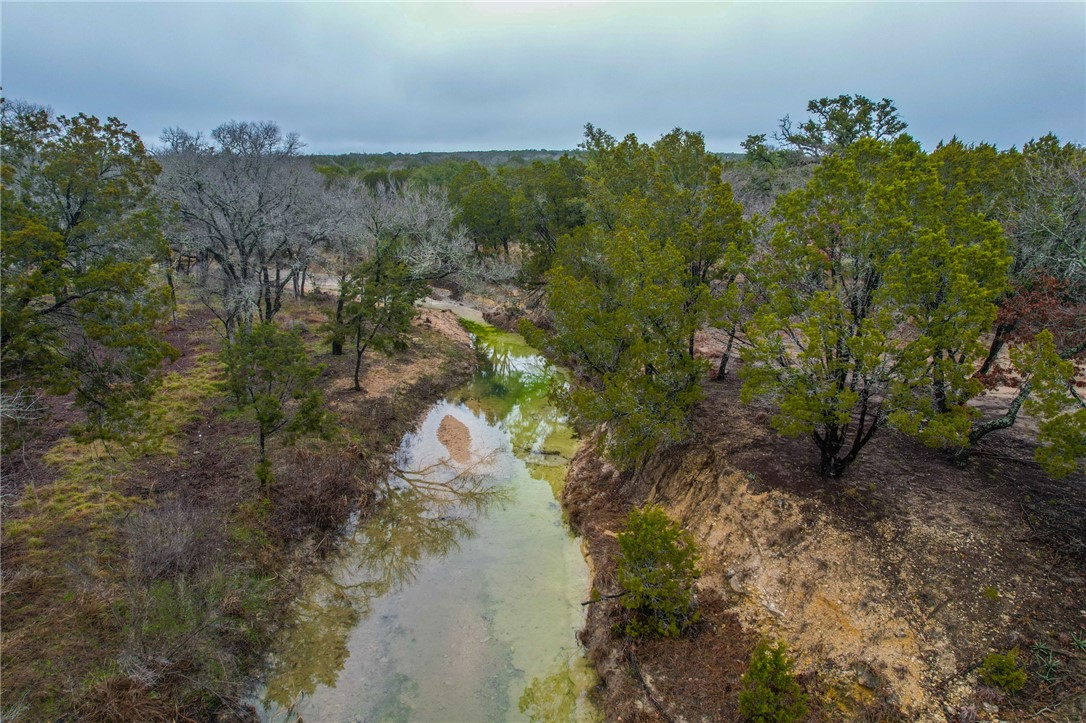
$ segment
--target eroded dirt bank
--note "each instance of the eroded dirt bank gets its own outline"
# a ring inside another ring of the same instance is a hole
[[[604,682],[601,695],[609,720],[736,720],[739,680],[759,636],[784,639],[797,657],[797,671],[812,700],[809,720],[1086,720],[1086,654],[1074,642],[1086,633],[1086,578],[1084,563],[1086,480],[1080,475],[1054,483],[1031,462],[1029,444],[1013,438],[994,440],[961,470],[935,452],[889,434],[874,443],[842,480],[823,480],[813,473],[815,460],[807,441],[782,439],[769,427],[768,412],[740,405],[735,381],[706,385],[706,398],[694,415],[694,433],[689,444],[655,455],[637,472],[619,474],[586,445],[571,464],[563,501],[593,560],[595,588],[604,595],[616,592],[613,570],[619,532],[630,506],[658,502],[694,533],[703,556],[697,592],[705,620],[689,638],[673,642],[623,643],[610,631],[621,610],[616,601],[592,604],[583,638]],[[979,684],[975,670],[987,653],[1016,647],[1028,662],[1029,683],[1023,693],[1007,698]],[[1040,662],[1052,650],[1056,667]]]

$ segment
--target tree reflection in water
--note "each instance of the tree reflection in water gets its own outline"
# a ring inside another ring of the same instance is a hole
[[[565,375],[528,346],[506,334],[487,333],[480,329],[476,331],[475,343],[486,363],[463,394],[461,402],[491,425],[499,426],[508,434],[515,455],[532,467],[532,471],[552,484],[556,489],[564,477],[564,468],[574,444],[566,417],[552,402],[552,392],[563,389],[568,385]],[[539,468],[561,467],[557,478]]]
[[[339,561],[327,565],[309,581],[310,587],[297,599],[293,616],[267,674],[264,707],[267,720],[297,720],[296,706],[321,685],[333,686],[350,653],[348,646],[349,633],[370,612],[372,600],[398,590],[414,581],[420,562],[429,557],[445,555],[474,534],[474,520],[490,506],[508,500],[509,490],[489,484],[484,472],[497,450],[480,456],[466,466],[455,465],[447,458],[415,470],[396,468],[383,485],[381,504],[373,517],[361,524],[335,553]]]
[[[594,678],[571,647],[570,609],[577,613],[587,574],[561,521],[557,500],[577,439],[549,394],[567,379],[517,336],[468,323],[483,362],[472,381],[437,406],[417,430],[404,437],[394,469],[381,490],[382,504],[372,517],[349,532],[333,559],[322,565],[297,604],[295,618],[281,640],[268,674],[264,703],[266,719],[330,718],[405,719],[416,716],[470,715],[476,719],[503,719],[518,712],[534,720],[597,720],[584,695]],[[462,465],[445,455],[464,441],[440,436],[442,413],[469,426],[468,448],[475,444],[495,449]],[[440,596],[448,621],[427,618],[433,596]],[[484,515],[494,504],[503,504],[505,516]],[[554,668],[547,669],[548,652],[560,651]],[[461,547],[474,553],[470,561],[456,556]],[[571,574],[586,577],[566,591]]]

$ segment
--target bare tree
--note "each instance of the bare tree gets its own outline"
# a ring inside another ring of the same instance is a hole
[[[210,140],[177,128],[165,130],[158,157],[164,169],[158,185],[160,195],[175,212],[167,234],[176,253],[192,255],[199,265],[203,299],[221,320],[230,335],[237,324],[247,324],[255,317],[268,321],[280,310],[283,290],[306,270],[318,245],[332,232],[334,220],[325,213],[323,182],[306,159],[300,157],[301,142],[295,134],[284,135],[275,123],[230,121],[212,131]]]
[[[479,259],[474,252],[474,244],[463,227],[456,222],[456,211],[442,190],[391,184],[379,184],[373,188],[361,183],[348,181],[335,184],[328,191],[326,206],[338,220],[327,236],[325,247],[339,288],[334,327],[344,323],[343,310],[349,300],[345,295],[349,276],[360,265],[388,255],[393,263],[402,263],[406,270],[405,284],[427,284],[448,278],[467,286],[506,281],[513,278],[515,271],[507,262]],[[333,335],[333,354],[342,353],[342,340]]]

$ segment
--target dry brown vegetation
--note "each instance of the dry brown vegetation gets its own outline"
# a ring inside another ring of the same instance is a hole
[[[68,426],[79,420],[68,399],[49,400],[55,414],[34,437],[3,459],[3,719],[169,720],[244,719],[253,714],[242,699],[266,642],[301,576],[335,540],[335,533],[353,510],[367,508],[391,453],[421,412],[444,391],[471,373],[475,356],[451,312],[427,312],[418,320],[407,350],[388,359],[375,354],[367,360],[366,394],[343,388],[352,371],[351,359],[329,356],[318,331],[328,299],[319,295],[285,305],[282,322],[299,324],[317,361],[327,365],[320,379],[333,422],[326,436],[272,449],[275,482],[265,496],[254,473],[256,454],[253,426],[233,413],[222,389],[214,317],[198,306],[187,307],[167,336],[181,353],[155,397],[141,434],[125,445],[81,444],[66,436]]]

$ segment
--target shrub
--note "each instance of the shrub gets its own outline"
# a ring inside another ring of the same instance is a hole
[[[626,530],[618,536],[620,555],[617,568],[618,581],[624,592],[622,603],[632,614],[624,630],[629,637],[655,636],[677,637],[700,617],[692,605],[692,585],[698,574],[697,568],[698,554],[690,534],[668,518],[660,507],[650,506],[640,510],[632,510],[627,521]]]
[[[1009,694],[1015,693],[1023,689],[1027,680],[1026,672],[1020,666],[1017,660],[1018,649],[1014,649],[1004,654],[998,653],[990,653],[984,660],[979,669],[979,676],[984,682]]]
[[[129,548],[130,561],[134,575],[145,581],[164,579],[195,572],[210,564],[222,542],[222,521],[213,511],[178,501],[168,502],[161,507],[141,512],[129,521],[125,530]]]
[[[763,640],[755,649],[748,669],[742,679],[743,687],[739,696],[740,713],[745,719],[758,723],[788,723],[799,720],[807,713],[807,697],[801,689],[792,671],[794,663],[788,654],[787,647],[783,642],[772,645]]]
[[[357,452],[350,450],[336,450],[329,444],[314,444],[309,448],[295,448],[282,456],[273,479],[270,515],[270,526],[283,540],[300,540],[312,533],[334,530],[343,524],[358,504],[359,490],[358,476],[360,464]]]
[[[314,384],[324,367],[310,365],[309,355],[299,331],[283,331],[273,323],[258,323],[247,329],[239,329],[234,339],[223,348],[221,355],[227,371],[227,383],[240,411],[251,413],[257,424],[260,460],[257,470],[258,477],[265,489],[272,480],[271,469],[267,462],[266,442],[269,437],[281,432],[291,440],[307,434],[321,431],[326,420],[321,390]]]

